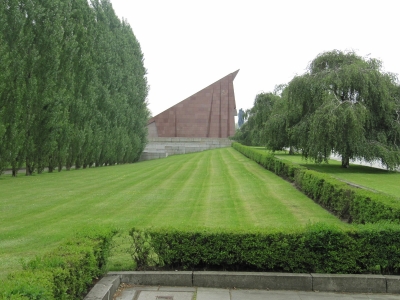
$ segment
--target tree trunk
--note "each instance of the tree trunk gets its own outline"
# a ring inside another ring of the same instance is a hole
[[[19,167],[18,169],[18,166],[17,159],[13,161],[12,164],[12,177],[17,177]]]
[[[294,155],[294,150],[292,146],[290,146],[289,149],[289,155]]]
[[[342,167],[345,168],[349,168],[349,156],[343,155],[342,154],[342,158],[341,163],[342,161]]]
[[[42,174],[44,170],[44,166],[42,164],[38,164],[37,171],[38,174]]]
[[[34,170],[34,166],[31,162],[27,161],[26,164],[26,176],[28,176],[32,175],[32,174]]]

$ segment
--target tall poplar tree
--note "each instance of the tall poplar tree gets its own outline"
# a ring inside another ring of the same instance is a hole
[[[0,64],[2,71],[0,75],[0,172],[11,164],[15,177],[19,168],[25,163],[27,176],[35,172],[41,173],[46,166],[51,173],[56,167],[60,172],[64,164],[68,170],[73,166],[77,168],[131,162],[137,160],[146,143],[146,125],[148,114],[146,100],[148,89],[142,51],[128,23],[119,21],[109,0],[93,0],[90,4],[85,0],[2,0],[0,8]]]

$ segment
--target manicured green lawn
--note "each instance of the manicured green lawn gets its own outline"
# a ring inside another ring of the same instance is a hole
[[[28,177],[21,175],[16,178],[6,175],[0,176],[0,278],[15,268],[20,268],[20,259],[26,260],[38,255],[42,255],[57,245],[60,241],[87,226],[109,224],[125,230],[135,226],[175,227],[180,229],[199,228],[219,228],[227,230],[270,230],[274,228],[297,228],[312,222],[323,222],[348,227],[298,191],[289,183],[269,172],[231,148],[225,148],[198,153],[169,157],[164,159],[142,162],[136,164],[49,173]]]
[[[355,164],[350,164],[350,167],[346,169],[341,167],[341,162],[334,160],[329,160],[329,163],[316,164],[309,160],[302,159],[301,155],[290,155],[282,153],[279,153],[274,155],[282,159],[289,160],[314,170],[330,174],[336,178],[378,191],[390,194],[400,198],[400,173],[398,172],[384,170],[367,166],[363,166]],[[267,150],[259,150],[263,152]]]

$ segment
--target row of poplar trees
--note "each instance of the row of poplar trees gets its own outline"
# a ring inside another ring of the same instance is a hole
[[[15,177],[20,167],[26,166],[26,174],[30,175],[34,172],[41,173],[46,167],[51,172],[57,168],[59,172],[65,166],[68,171],[73,165],[77,168],[135,162],[145,147],[147,133],[146,124],[149,114],[146,101],[148,87],[141,48],[128,23],[120,20],[116,15],[109,0],[55,0],[0,0],[0,174],[6,168],[11,168]]]
[[[342,167],[349,167],[350,159],[363,159],[369,162],[379,161],[389,169],[394,169],[400,166],[400,85],[396,74],[384,71],[380,60],[367,57],[362,57],[351,51],[347,52],[336,50],[319,54],[309,65],[306,73],[295,77],[287,84],[279,85],[273,93],[261,93],[256,96],[253,107],[245,113],[247,120],[241,128],[236,132],[235,139],[247,145],[261,145],[273,150],[281,150],[287,148],[292,152],[298,151],[305,157],[319,163],[328,160],[332,153],[342,156]]]

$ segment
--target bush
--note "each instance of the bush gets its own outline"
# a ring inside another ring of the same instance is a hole
[[[145,234],[152,237],[150,245],[165,265],[173,269],[200,270],[209,269],[247,271],[287,272],[304,273],[364,273],[379,272],[385,274],[398,274],[400,269],[400,225],[387,223],[360,225],[346,231],[335,227],[317,223],[302,229],[279,231],[230,232],[214,230],[192,231],[181,231],[174,229],[148,229]],[[135,232],[134,228],[131,233]]]
[[[163,266],[163,262],[156,253],[152,245],[151,240],[151,236],[143,230],[138,230],[134,228],[130,231],[130,236],[132,237],[133,241],[131,246],[129,252],[132,258],[136,263],[137,268],[140,269],[147,268],[145,267]]]
[[[55,289],[53,282],[53,276],[51,272],[34,272],[30,270],[20,271],[9,275],[7,280],[0,285],[0,299],[25,300],[50,300],[55,299],[53,293]]]
[[[381,193],[377,193],[352,187],[345,183],[331,177],[330,175],[317,172],[298,165],[291,162],[276,158],[272,154],[263,154],[250,147],[244,146],[238,143],[233,143],[232,147],[254,161],[260,164],[267,169],[295,184],[302,192],[319,204],[333,213],[340,218],[347,219],[351,222],[365,224],[384,220],[396,223],[400,223],[400,201],[393,196]]]
[[[102,229],[98,230],[90,230],[79,234],[75,237],[66,241],[60,246],[43,257],[37,257],[24,265],[22,271],[11,273],[4,284],[0,288],[0,299],[28,299],[32,300],[41,299],[45,300],[49,299],[82,299],[82,297],[95,279],[104,273],[112,238],[116,232],[110,229]]]

